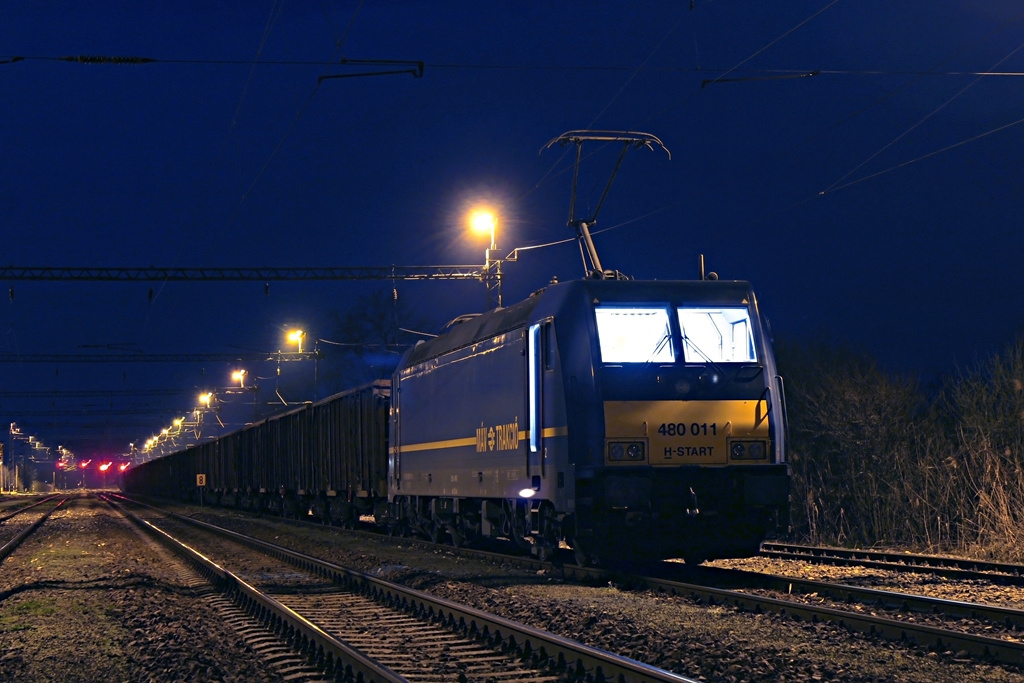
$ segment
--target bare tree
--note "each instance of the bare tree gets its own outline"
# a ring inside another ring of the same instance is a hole
[[[780,346],[780,364],[787,377],[787,401],[789,405],[792,462],[794,470],[794,520],[799,531],[812,541],[846,544],[924,543],[941,504],[934,494],[945,487],[938,478],[945,453],[942,441],[934,439],[935,417],[914,378],[893,376],[883,372],[869,356],[826,340],[815,345]]]
[[[1022,556],[1024,513],[1024,336],[977,368],[962,371],[947,382],[945,393],[945,406],[951,417],[959,449],[950,463],[950,472],[956,475],[962,495],[960,503],[964,508],[963,543],[974,551],[983,550],[999,556],[1017,558]]]
[[[323,377],[325,384],[338,391],[354,387],[378,379],[389,378],[404,351],[422,337],[408,331],[429,327],[428,323],[415,313],[391,289],[382,289],[353,301],[349,308],[333,313],[329,326],[328,338],[322,340],[325,359]]]

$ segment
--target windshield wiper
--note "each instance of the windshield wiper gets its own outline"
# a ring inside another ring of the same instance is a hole
[[[721,375],[725,376],[722,370],[715,361],[714,361],[697,345],[684,333],[682,339],[684,347],[684,357],[685,355],[685,350],[687,346],[691,347],[699,356],[717,372]]]
[[[665,346],[670,339],[670,332],[666,332],[666,333],[661,339],[653,350],[648,359],[645,363],[648,364],[652,363]]]

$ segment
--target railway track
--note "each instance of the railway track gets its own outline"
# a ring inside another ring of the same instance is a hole
[[[949,653],[960,660],[972,658],[979,662],[1000,663],[1018,667],[1024,664],[1024,647],[1018,640],[1024,631],[1024,611],[966,601],[942,599],[890,590],[883,590],[819,581],[708,567],[691,568],[669,562],[639,574],[546,563],[527,557],[514,557],[405,538],[392,540],[399,544],[436,548],[454,556],[482,558],[489,562],[513,565],[595,585],[613,584],[688,597],[711,606],[726,606],[752,613],[774,613],[808,623],[828,623],[876,637],[905,643],[934,653]]]
[[[168,512],[130,504],[142,524],[169,540],[172,532],[179,542],[203,548],[203,557],[184,545],[180,546],[193,562],[215,561],[218,566],[208,568],[221,584],[229,583],[251,610],[263,611],[302,644],[304,651],[331,675],[349,675],[366,680],[465,681],[556,681],[683,682],[689,679],[546,632],[373,577],[234,532]],[[223,567],[237,567],[231,574]]]
[[[12,511],[4,511],[0,516],[0,561],[9,556],[22,542],[45,522],[47,518],[67,501],[67,497],[61,496],[50,496]]]
[[[664,562],[661,568],[650,567],[649,575],[629,575],[622,572],[567,564],[556,567],[563,577],[598,583],[609,581],[687,596],[714,605],[726,605],[756,613],[773,612],[805,621],[833,623],[855,631],[896,641],[906,642],[935,651],[950,651],[965,656],[1014,665],[1024,664],[1024,647],[1019,641],[1024,633],[1024,610],[951,599],[739,570],[704,567],[691,568]],[[924,570],[958,580],[981,580],[1003,585],[1019,585],[1020,567],[998,563],[949,560],[927,556],[911,556],[910,562],[894,562],[906,557],[899,553],[878,553],[868,559],[859,550],[836,562],[900,571]],[[553,565],[524,556],[503,560],[537,569],[554,569]],[[454,549],[456,554],[494,559],[505,556],[468,549]],[[822,557],[831,560],[829,553],[801,554],[793,547],[789,550],[799,559]],[[429,547],[429,541],[411,541]]]
[[[0,681],[103,680],[222,680],[229,674],[237,680],[268,681],[285,680],[285,673],[277,677],[274,663],[262,658],[226,624],[245,628],[252,619],[211,596],[210,586],[100,500],[88,494],[74,493],[64,496],[51,496],[13,514],[4,514],[0,526],[3,565],[0,574]]]
[[[1018,666],[1024,664],[1024,643],[1019,640],[1024,619],[1024,611],[868,589],[732,570],[683,569],[679,573],[669,570],[659,576],[632,576],[627,579],[638,587],[686,597],[714,606],[726,606],[753,614],[772,613],[812,623],[828,623],[873,636],[913,645],[937,652],[951,651],[959,656]],[[1005,637],[989,636],[994,626],[1003,631]]]
[[[873,609],[887,610],[899,614],[917,614],[954,620],[981,620],[1007,632],[1012,638],[1014,632],[1024,632],[1024,610],[981,603],[941,598],[886,589],[882,589],[735,569],[701,568],[691,573],[705,578],[703,582],[720,586],[729,586],[742,591],[768,591],[796,599],[800,597],[817,602],[828,601],[842,605],[858,604]]]
[[[775,543],[762,543],[761,555],[767,557],[796,560],[840,566],[860,566],[899,572],[925,572],[943,577],[963,580],[976,579],[1004,585],[1024,586],[1024,567],[1014,564],[970,559],[887,551],[862,550]]]

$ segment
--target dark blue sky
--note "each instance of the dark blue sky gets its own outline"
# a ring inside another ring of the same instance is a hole
[[[1024,141],[1024,9],[1012,1],[810,2],[378,2],[235,2],[199,9],[172,2],[8,3],[0,11],[0,63],[0,87],[0,262],[15,266],[144,267],[369,266],[479,263],[486,244],[465,234],[462,217],[469,202],[486,198],[502,207],[497,242],[505,250],[569,238],[570,158],[560,149],[540,151],[550,139],[572,129],[639,130],[658,136],[670,151],[630,151],[599,216],[597,243],[605,265],[639,278],[694,278],[700,254],[722,278],[751,280],[778,336],[805,340],[822,331],[868,350],[890,368],[930,374],[969,364],[1006,344],[1022,329]],[[215,353],[283,347],[283,328],[299,323],[314,337],[327,338],[325,318],[369,289],[348,283],[273,283],[267,297],[261,283],[151,285],[147,283],[21,283],[2,307],[3,354],[78,354],[107,345],[152,353]],[[184,397],[160,399],[172,410],[188,410],[189,395],[227,370],[164,364],[92,365],[8,363],[0,364],[0,392],[184,388]],[[109,413],[138,399],[2,398],[0,418],[18,421],[52,446],[92,429],[79,448],[121,448],[163,425],[125,426]],[[579,278],[583,269],[572,243],[528,251],[506,266],[506,302],[515,301],[551,278]],[[397,284],[400,300],[435,325],[485,304],[481,284]],[[594,209],[614,161],[611,150],[594,146],[583,168],[578,214]],[[317,80],[389,67],[338,65],[342,59],[423,61],[423,74]],[[60,58],[79,55],[152,58],[144,64],[77,63]]]

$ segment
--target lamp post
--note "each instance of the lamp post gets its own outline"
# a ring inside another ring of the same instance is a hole
[[[317,400],[318,396],[318,371],[319,353],[317,347],[317,342],[315,342],[313,351],[304,356],[302,345],[307,333],[300,329],[293,329],[288,332],[285,339],[290,343],[296,344],[297,349],[293,358],[295,360],[305,360],[311,357],[314,362],[313,377],[313,400]],[[279,353],[279,360],[288,360],[288,358]],[[279,362],[277,373],[279,377],[281,373]],[[281,400],[286,404],[288,403],[282,398]],[[277,394],[281,398],[280,393]]]
[[[246,388],[245,382],[245,378],[248,373],[243,368],[232,372],[231,377],[232,381],[238,382],[240,391],[251,391],[253,395],[253,422],[255,423],[258,419],[258,387],[255,383]]]
[[[487,308],[502,307],[501,260],[498,254],[498,248],[495,241],[495,231],[497,219],[492,211],[485,209],[478,209],[471,212],[469,220],[473,231],[489,234],[490,240],[489,246],[485,251],[484,278],[487,294]]]

